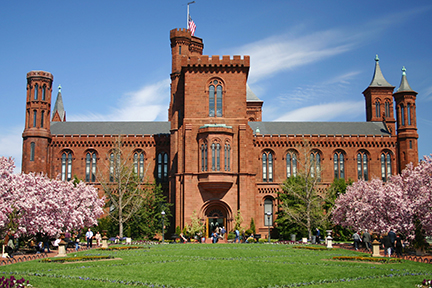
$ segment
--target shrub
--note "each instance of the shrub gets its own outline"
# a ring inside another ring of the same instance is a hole
[[[230,240],[235,239],[235,233],[233,232],[229,232],[228,234],[228,238],[226,239]]]

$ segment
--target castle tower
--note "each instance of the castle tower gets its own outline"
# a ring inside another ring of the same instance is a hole
[[[417,92],[411,89],[406,77],[406,70],[404,66],[402,69],[402,77],[400,85],[396,92],[393,95],[396,104],[397,122],[397,132],[399,160],[399,173],[411,162],[415,165],[418,163],[418,137],[416,119],[416,104],[415,104]]]
[[[55,122],[65,122],[66,120],[66,114],[64,108],[61,91],[61,86],[58,87],[58,92],[56,100],[52,114],[53,114],[52,121]]]
[[[395,127],[395,123],[393,103],[393,99],[392,94],[395,87],[388,83],[384,77],[382,73],[380,68],[378,55],[376,55],[375,62],[375,69],[372,81],[368,87],[363,93],[365,98],[366,104],[366,121],[384,121],[389,129],[392,135],[396,135]]]
[[[27,74],[27,87],[26,108],[25,127],[22,135],[23,139],[22,173],[34,172],[39,173],[48,173],[48,147],[51,140],[50,123],[51,99],[53,76],[51,73],[42,71],[32,71]]]

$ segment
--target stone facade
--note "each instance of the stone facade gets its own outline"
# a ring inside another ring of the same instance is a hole
[[[194,211],[206,223],[208,232],[216,225],[224,225],[228,231],[233,230],[233,218],[240,210],[246,226],[253,217],[259,234],[266,235],[271,222],[266,224],[265,212],[270,211],[275,219],[277,207],[275,198],[282,182],[297,171],[307,142],[309,156],[317,161],[316,173],[320,173],[321,185],[324,189],[337,177],[354,180],[377,177],[385,179],[391,175],[400,172],[409,162],[418,163],[418,156],[415,100],[417,93],[410,88],[404,71],[400,87],[396,90],[383,78],[377,58],[372,82],[363,93],[366,101],[366,122],[262,122],[262,101],[255,96],[247,84],[250,61],[249,56],[203,56],[203,40],[192,35],[186,29],[175,29],[170,32],[172,56],[171,87],[171,97],[168,122],[67,122],[60,89],[53,110],[51,110],[52,74],[41,71],[32,71],[27,74],[26,123],[23,134],[23,151],[22,172],[44,172],[50,177],[58,177],[67,180],[75,176],[99,187],[96,175],[109,174],[110,153],[116,139],[121,137],[123,145],[133,152],[137,173],[146,173],[145,178],[162,184],[168,201],[173,203],[173,227],[187,225]]]

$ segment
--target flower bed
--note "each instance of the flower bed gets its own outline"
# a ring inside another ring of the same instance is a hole
[[[417,286],[415,287],[422,288],[432,288],[432,281],[430,278],[429,280],[425,279],[424,279],[422,283],[422,284],[415,285]]]
[[[376,257],[370,257],[352,256],[337,256],[333,257],[333,260],[354,261],[365,261],[369,262],[388,263],[401,263],[402,261],[401,259],[397,258]]]
[[[55,258],[47,258],[40,260],[40,262],[45,263],[59,263],[70,262],[85,261],[104,260],[110,259],[114,259],[114,257],[110,256],[77,256],[73,257]]]
[[[294,246],[291,248],[298,249],[315,250],[326,250],[326,251],[330,250],[334,250],[334,248],[319,247],[315,246]]]
[[[12,276],[9,278],[7,278],[3,276],[3,277],[0,278],[0,288],[13,288],[18,287],[16,288],[25,287],[33,287],[30,283],[23,278],[22,278],[18,280],[13,276]]]
[[[149,247],[135,246],[111,246],[113,247],[103,248],[99,248],[99,250],[111,251],[118,250],[124,251],[125,250],[143,249],[150,249]]]

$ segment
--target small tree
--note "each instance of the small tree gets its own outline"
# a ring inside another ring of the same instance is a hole
[[[109,200],[107,204],[110,209],[109,215],[114,221],[118,223],[119,229],[119,236],[123,238],[123,231],[124,225],[136,215],[145,205],[148,200],[154,197],[155,185],[147,182],[142,175],[138,175],[135,166],[137,160],[133,158],[133,153],[132,149],[127,149],[124,145],[120,137],[113,141],[113,146],[107,158],[109,159],[108,175],[103,173],[99,173],[98,177],[105,193]],[[144,169],[145,176],[147,169]]]
[[[250,228],[253,234],[256,234],[256,227],[254,221],[253,217],[252,219],[251,217]]]
[[[285,219],[300,226],[304,227],[307,231],[309,239],[312,237],[312,228],[319,226],[328,219],[329,213],[323,213],[323,203],[325,203],[327,198],[327,191],[318,191],[318,183],[320,182],[321,168],[317,155],[308,142],[304,141],[303,146],[299,148],[302,156],[298,159],[299,167],[297,176],[292,176],[285,180],[281,187],[282,191],[278,192],[278,199],[280,202],[280,209],[282,213],[278,214],[279,219],[278,223],[283,223]]]
[[[243,216],[242,218],[241,213],[239,209],[237,212],[237,213],[234,218],[234,230],[239,230],[240,232],[241,228],[241,225],[243,221]]]
[[[187,232],[188,232],[191,237],[195,236],[196,235],[202,235],[203,232],[205,228],[205,224],[201,222],[201,220],[197,217],[196,212],[195,210],[194,210],[191,217],[191,221],[190,225],[186,225]]]

